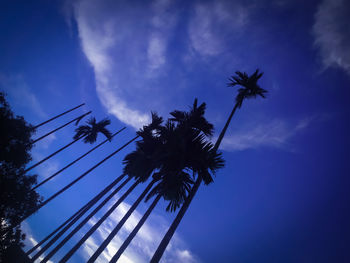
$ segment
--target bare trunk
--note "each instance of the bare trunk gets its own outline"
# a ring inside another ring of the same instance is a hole
[[[103,242],[94,253],[87,262],[88,263],[94,262],[107,246],[119,231],[130,216],[135,210],[139,204],[145,196],[149,191],[155,182],[155,180],[152,180],[148,185],[146,188],[138,198],[133,204],[117,225]]]
[[[48,136],[53,133],[65,127],[71,123],[83,118],[84,117],[87,115],[88,115],[93,111],[90,111],[74,119],[59,127],[53,130],[38,138],[31,142],[31,144],[33,144]]]
[[[81,104],[75,107],[60,114],[48,120],[37,125],[32,128],[35,129],[36,129],[45,124],[53,120],[66,114],[67,113],[68,113],[86,104],[84,103]]]
[[[190,204],[200,185],[202,181],[202,177],[198,177],[190,193],[177,215],[172,224],[163,238],[161,242],[153,256],[150,262],[152,263],[157,262],[160,260],[165,250],[171,239],[182,219]]]
[[[53,178],[68,168],[81,159],[86,156],[93,151],[108,141],[110,140],[108,139],[105,140],[84,154],[61,169],[43,181],[31,189],[34,190],[45,183]],[[120,130],[112,135],[112,138],[119,133],[125,129],[127,127],[125,127]]]
[[[117,192],[129,182],[131,178],[127,178],[124,182],[105,198],[87,217],[77,226],[51,251],[50,252],[41,262],[47,262],[65,243],[69,241],[69,239],[85,225],[107,202],[113,197],[114,197]],[[58,234],[47,244],[47,249],[46,247],[42,248],[46,250],[55,242],[76,222],[94,205],[110,190],[111,190],[113,186],[117,184],[125,175],[124,174],[117,178],[116,183],[109,187],[104,190],[91,204],[80,214],[74,219]]]
[[[136,226],[123,243],[117,252],[112,258],[110,261],[110,263],[115,263],[120,257],[131,242],[136,235],[147,219],[153,210],[160,199],[162,195],[158,195],[147,210]]]
[[[67,262],[80,247],[97,229],[110,215],[125,199],[134,189],[139,183],[139,181],[136,181],[118,200],[99,220],[99,221],[92,226],[89,230],[78,242],[72,249],[67,252],[63,258],[59,261],[60,263],[65,262]]]

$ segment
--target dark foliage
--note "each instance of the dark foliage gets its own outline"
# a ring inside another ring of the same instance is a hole
[[[86,143],[90,143],[90,144],[94,143],[97,139],[98,132],[99,133],[101,133],[106,136],[106,138],[110,140],[111,142],[112,136],[111,132],[105,127],[111,123],[111,121],[107,118],[104,119],[99,122],[96,122],[96,118],[92,117],[87,121],[87,125],[82,125],[78,127],[75,131],[76,131],[76,133],[73,138],[76,140],[83,136],[83,141]]]
[[[31,143],[31,137],[34,132],[33,128],[22,117],[14,115],[5,99],[4,94],[0,92],[0,183],[0,261],[6,249],[13,245],[22,245],[25,235],[21,232],[20,227],[16,225],[18,220],[35,211],[40,204],[42,199],[35,191],[31,191],[32,186],[36,183],[36,175],[24,175],[24,167],[31,159],[30,151],[32,146]]]
[[[236,76],[231,76],[230,81],[227,85],[231,87],[238,85],[242,87],[238,89],[238,93],[236,97],[236,102],[239,109],[242,105],[244,99],[255,98],[258,96],[265,98],[265,95],[268,91],[262,88],[257,84],[258,80],[262,77],[263,73],[259,73],[259,69],[258,69],[250,76],[248,76],[248,74],[244,72],[243,73],[239,71],[236,72]]]
[[[168,202],[167,211],[175,211],[185,200],[190,190],[196,176],[201,176],[205,184],[210,184],[213,180],[212,175],[225,164],[220,154],[213,150],[213,145],[206,141],[206,137],[211,136],[213,132],[213,125],[204,118],[205,108],[205,102],[198,107],[196,98],[193,105],[189,112],[181,111],[173,111],[170,118],[163,125],[163,119],[153,112],[151,124],[144,127],[137,133],[142,139],[137,142],[136,146],[136,150],[127,155],[124,159],[124,173],[142,181],[146,181],[152,174],[156,184],[145,199],[147,200],[156,195],[160,195]]]

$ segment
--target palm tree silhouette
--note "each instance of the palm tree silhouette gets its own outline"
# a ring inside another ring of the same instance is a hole
[[[164,126],[159,126],[155,133],[147,134],[143,137],[143,141],[139,142],[139,147],[132,153],[125,157],[124,162],[125,163],[124,172],[139,175],[145,174],[148,176],[153,172],[153,179],[146,189],[140,196],[127,213],[91,257],[88,262],[94,262],[121,228],[131,214],[155,182],[157,183],[147,196],[146,201],[155,196],[157,196],[139,223],[112,260],[117,260],[152,211],[161,197],[168,202],[167,211],[175,211],[184,201],[194,182],[193,180],[195,175],[206,177],[206,182],[210,183],[212,179],[209,172],[215,173],[215,171],[223,166],[223,161],[218,153],[212,151],[213,146],[205,141],[206,135],[211,136],[213,129],[213,125],[208,122],[204,117],[205,107],[204,103],[197,108],[197,99],[196,99],[190,112],[185,112],[175,111],[170,114],[175,118],[170,118]],[[140,147],[144,144],[149,145],[149,147]],[[150,147],[151,151],[144,150]],[[192,170],[192,176],[188,171]]]
[[[243,73],[239,71],[236,72],[236,76],[232,76],[229,80],[228,86],[231,87],[239,86],[242,87],[238,89],[238,93],[236,97],[235,104],[227,120],[225,125],[218,138],[213,148],[216,153],[220,145],[228,127],[234,114],[237,109],[241,108],[242,104],[245,99],[255,98],[258,96],[265,98],[266,90],[261,88],[258,84],[258,80],[262,77],[263,73],[259,73],[258,69],[249,77],[247,73]],[[152,263],[159,262],[166,248],[182,219],[191,202],[199,187],[203,179],[199,175],[190,193],[167,232],[163,238],[161,242],[153,256],[151,260]]]
[[[87,125],[83,125],[79,126],[76,130],[76,133],[73,138],[74,140],[68,144],[38,162],[25,170],[25,173],[31,170],[52,157],[81,139],[86,143],[90,143],[90,144],[94,143],[97,139],[98,132],[99,133],[101,133],[107,137],[107,139],[111,141],[112,136],[111,132],[105,127],[111,123],[109,119],[107,118],[104,119],[99,122],[96,123],[96,118],[92,117],[87,121]]]

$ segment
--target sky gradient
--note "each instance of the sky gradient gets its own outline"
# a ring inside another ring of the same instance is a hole
[[[222,128],[234,104],[236,89],[227,87],[228,78],[238,70],[252,74],[257,67],[264,72],[260,85],[269,92],[267,98],[245,101],[234,117],[221,147],[227,165],[217,175],[213,184],[201,187],[179,227],[169,248],[163,258],[163,262],[291,262],[350,262],[350,194],[350,164],[350,50],[349,1],[342,0],[298,1],[285,0],[263,1],[139,1],[83,0],[79,1],[2,1],[0,8],[0,89],[8,94],[8,100],[15,113],[24,116],[27,121],[36,124],[85,101],[85,106],[39,129],[37,137],[91,109],[98,120],[107,116],[113,121],[109,129],[114,132],[125,126],[126,130],[109,143],[63,173],[54,180],[39,188],[40,195],[48,197],[134,136],[137,129],[150,120],[150,111],[156,111],[165,118],[173,109],[186,110],[196,97],[207,104],[207,119],[215,125],[214,141]],[[133,145],[125,149],[33,216],[23,226],[28,235],[27,245],[40,240],[121,173],[123,157],[134,149]],[[161,201],[120,262],[148,262],[175,215],[165,212],[166,203]],[[108,234],[145,186],[139,186],[136,190],[74,256],[70,262],[84,262],[104,237]],[[92,147],[79,142],[36,169],[39,182]],[[71,141],[74,134],[74,126],[69,126],[37,144],[33,150],[33,163]],[[111,257],[149,205],[143,203],[100,258],[101,263]],[[80,233],[54,256],[53,262],[57,262],[80,235]]]

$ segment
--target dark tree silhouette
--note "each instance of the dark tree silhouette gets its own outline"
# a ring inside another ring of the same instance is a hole
[[[213,181],[210,173],[214,174],[216,170],[223,166],[223,161],[219,154],[213,151],[213,145],[205,141],[205,137],[212,135],[213,127],[204,117],[205,107],[204,103],[197,107],[197,99],[196,99],[190,112],[185,112],[175,111],[170,114],[175,118],[169,119],[164,126],[159,125],[156,130],[149,133],[145,132],[139,135],[144,139],[138,142],[136,150],[125,157],[124,162],[126,165],[123,172],[128,172],[141,178],[148,177],[153,172],[153,179],[146,189],[140,196],[127,213],[91,257],[88,262],[94,262],[118,232],[139,203],[143,198],[154,183],[157,183],[147,196],[146,201],[153,196],[157,196],[151,206],[151,210],[148,210],[141,220],[144,222],[158,201],[160,197],[169,202],[167,207],[167,211],[175,211],[184,201],[193,183],[194,176],[197,175],[205,178],[205,182],[209,183]],[[115,260],[123,253],[118,251],[114,259]],[[128,241],[129,243],[134,236],[129,236]],[[137,231],[133,231],[131,235],[136,235]],[[140,224],[137,228],[141,228]],[[122,247],[126,246],[124,243]]]
[[[244,99],[255,98],[258,96],[264,98],[267,91],[261,88],[258,84],[258,80],[262,77],[263,73],[259,73],[258,69],[249,77],[248,74],[237,71],[236,76],[232,76],[229,80],[228,87],[242,86],[238,90],[238,94],[236,98],[235,104],[231,113],[213,148],[213,151],[217,151],[225,134],[227,129],[234,114],[237,108],[241,108]],[[199,187],[203,179],[203,178],[199,175],[190,193],[177,215],[161,242],[153,256],[151,260],[152,263],[159,262],[166,248],[182,219],[191,202]]]
[[[5,98],[4,93],[0,92],[0,184],[0,261],[4,260],[5,251],[15,245],[23,245],[22,242],[26,236],[20,231],[20,226],[16,225],[18,218],[22,218],[28,213],[32,213],[40,205],[41,197],[35,191],[31,191],[32,185],[36,183],[36,175],[25,175],[23,171],[25,166],[31,159],[30,151],[32,147],[31,144],[31,137],[34,132],[33,127],[25,121],[23,117],[14,115],[10,107]]]

